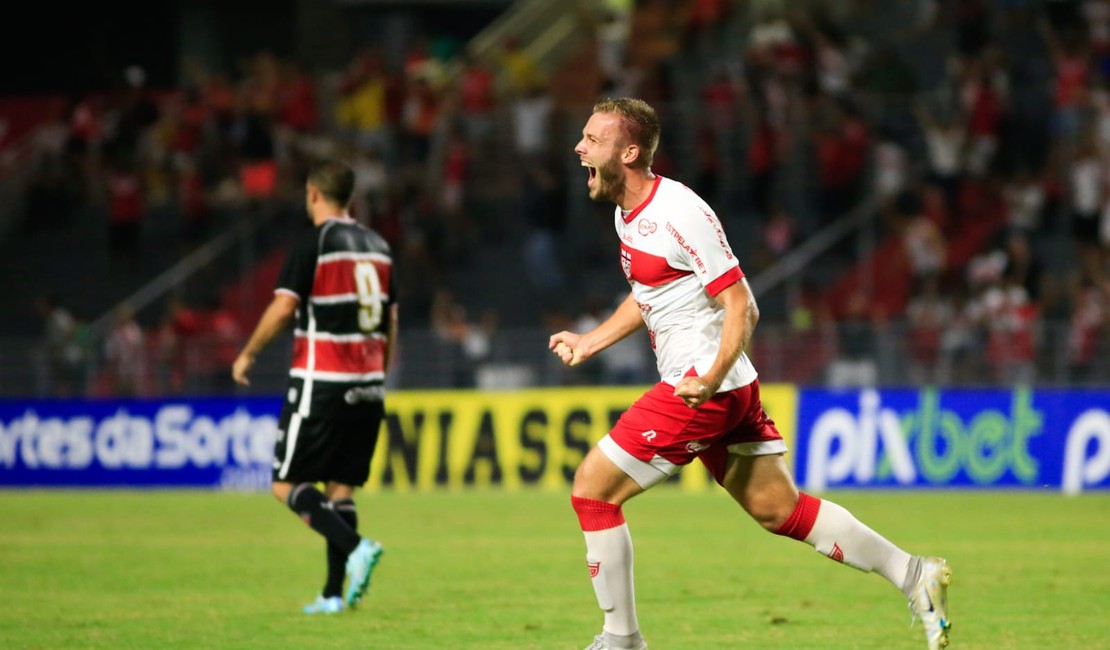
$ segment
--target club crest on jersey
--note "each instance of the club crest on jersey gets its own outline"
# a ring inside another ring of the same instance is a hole
[[[655,233],[657,229],[657,223],[645,220],[640,220],[638,223],[638,231],[641,236],[646,236]]]
[[[632,277],[632,260],[630,251],[626,250],[622,248],[620,252],[621,258],[621,267],[626,279],[630,281]]]
[[[600,571],[600,561],[596,562],[587,562],[590,578],[592,579],[597,577]]]

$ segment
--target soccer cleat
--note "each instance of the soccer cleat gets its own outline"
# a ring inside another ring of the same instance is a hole
[[[369,587],[371,575],[383,552],[382,546],[378,542],[364,538],[349,556],[346,565],[346,574],[349,580],[345,598],[345,602],[348,607],[354,607],[362,598]]]
[[[940,650],[948,646],[951,624],[947,612],[947,588],[951,581],[951,571],[945,559],[937,557],[922,557],[921,562],[921,572],[910,599],[909,605],[914,618],[922,620],[929,650]]]
[[[595,636],[593,643],[583,650],[647,650],[647,643],[641,637],[637,644],[628,647],[612,645],[607,641],[604,633]]]
[[[303,609],[305,614],[333,614],[341,612],[344,608],[343,599],[338,596],[326,597],[320,595],[312,602],[305,605]]]

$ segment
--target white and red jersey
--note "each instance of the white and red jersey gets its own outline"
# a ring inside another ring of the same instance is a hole
[[[621,247],[621,265],[648,329],[662,381],[675,385],[691,368],[703,376],[714,363],[720,344],[725,310],[713,297],[744,277],[719,220],[709,206],[689,188],[671,179],[657,176],[654,186],[646,201],[626,215],[616,208],[615,225]],[[748,385],[758,376],[746,354],[742,354],[724,378],[719,390],[725,391]]]

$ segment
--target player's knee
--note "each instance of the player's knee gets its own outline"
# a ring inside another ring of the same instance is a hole
[[[281,504],[286,504],[291,487],[290,484],[282,482],[273,482],[271,486],[271,493]]]
[[[747,496],[743,505],[745,509],[754,520],[767,531],[774,532],[780,530],[790,517],[796,507],[797,501],[797,495],[792,496],[772,491],[757,491]]]
[[[572,497],[576,498],[600,500],[606,500],[602,490],[598,487],[601,483],[590,471],[588,467],[583,464],[576,470],[571,488],[571,493]]]
[[[604,500],[604,496],[596,486],[602,483],[593,457],[589,455],[578,466],[574,475],[571,493],[573,498]]]

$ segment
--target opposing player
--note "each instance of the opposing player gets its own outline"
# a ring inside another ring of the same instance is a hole
[[[575,473],[571,500],[585,537],[589,573],[604,620],[602,632],[586,650],[646,649],[635,611],[632,540],[622,512],[622,503],[660,482],[697,456],[726,490],[766,530],[807,543],[834,560],[884,577],[907,596],[912,612],[923,621],[930,650],[948,645],[947,587],[951,573],[944,558],[912,556],[855,519],[843,506],[799,492],[784,460],[785,443],[761,405],[757,375],[744,350],[758,320],[758,308],[716,215],[705,202],[682,184],[653,174],[650,166],[660,136],[656,112],[642,100],[624,98],[600,101],[594,108],[575,150],[588,172],[587,188],[593,201],[613,201],[622,268],[632,291],[610,318],[587,333],[558,332],[550,337],[549,347],[566,365],[578,365],[646,324],[662,380],[637,400],[588,454]]]
[[[286,258],[273,299],[232,368],[233,379],[244,386],[258,353],[279,333],[295,322],[292,363],[279,425],[272,476],[272,493],[327,540],[327,577],[321,594],[304,608],[305,613],[336,613],[361,601],[383,550],[379,542],[359,536],[353,490],[365,483],[384,411],[384,381],[397,335],[397,306],[394,300],[392,265],[389,247],[382,237],[352,220],[347,212],[354,188],[354,173],[344,162],[326,161],[313,166],[306,181],[306,208],[315,227]],[[345,577],[349,579],[345,595],[342,590]],[[315,484],[324,483],[323,493]]]

